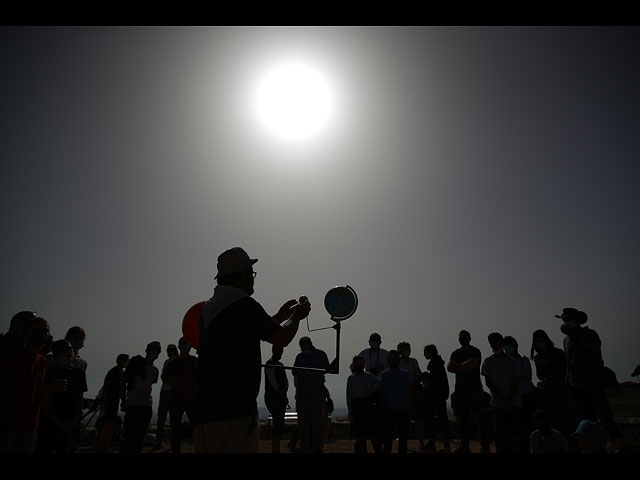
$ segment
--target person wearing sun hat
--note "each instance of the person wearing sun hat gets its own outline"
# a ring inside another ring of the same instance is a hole
[[[250,257],[242,247],[233,247],[220,254],[217,260],[216,286],[212,297],[205,303],[199,322],[199,333],[197,387],[193,436],[197,453],[257,453],[259,446],[259,430],[257,400],[261,381],[261,340],[286,348],[297,332],[299,321],[307,317],[311,308],[309,301],[299,305],[296,300],[288,300],[273,317],[253,298],[256,273],[252,268],[259,260]]]
[[[561,319],[563,323],[560,328],[566,336],[564,340],[564,349],[566,357],[566,380],[569,385],[578,410],[579,418],[600,422],[612,438],[620,438],[621,434],[614,420],[606,393],[606,385],[605,368],[601,350],[601,340],[596,331],[584,326],[588,319],[588,315],[584,312],[572,307],[565,307],[560,315],[554,317]]]
[[[577,437],[580,449],[583,453],[607,453],[607,444],[609,436],[606,429],[596,422],[589,420],[582,420],[572,436]]]

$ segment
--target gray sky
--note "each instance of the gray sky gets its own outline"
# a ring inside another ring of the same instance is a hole
[[[367,346],[368,334],[379,331],[386,349],[408,340],[423,369],[422,346],[434,342],[445,360],[457,346],[457,331],[467,329],[485,357],[490,351],[486,337],[495,330],[518,339],[521,353],[529,353],[532,331],[542,327],[559,346],[563,339],[555,314],[572,305],[589,313],[589,325],[601,335],[605,363],[625,382],[640,360],[638,356],[639,227],[640,29],[616,27],[232,28],[185,27],[0,28],[1,170],[1,330],[6,331],[13,313],[31,308],[49,320],[55,337],[60,339],[71,325],[81,325],[88,334],[81,355],[88,360],[89,397],[96,395],[118,353],[141,354],[148,342],[177,343],[185,310],[212,294],[217,254],[237,244],[258,259],[255,297],[272,314],[287,300],[306,294],[312,303],[311,328],[333,325],[323,307],[324,293],[335,285],[350,285],[359,293],[359,311],[342,325],[341,375],[326,377],[337,407],[343,407],[351,357]],[[293,55],[310,63],[325,75],[336,97],[336,112],[327,128],[309,141],[292,145],[272,137],[257,121],[250,101],[259,79],[272,66]],[[335,356],[335,333],[331,330],[310,333],[316,346]],[[282,360],[290,366],[298,351],[297,338],[309,334],[304,323]],[[263,344],[263,361],[271,355],[269,345]]]

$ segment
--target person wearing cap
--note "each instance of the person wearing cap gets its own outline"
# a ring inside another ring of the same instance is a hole
[[[607,430],[612,438],[618,438],[622,436],[614,420],[606,393],[606,383],[605,368],[602,356],[600,338],[595,330],[583,326],[587,321],[588,317],[586,313],[575,308],[569,307],[563,309],[562,314],[554,317],[561,319],[563,323],[560,328],[566,336],[564,340],[564,349],[566,357],[566,380],[570,387],[578,410],[579,419],[586,420],[599,421]]]
[[[259,431],[257,402],[261,381],[261,341],[286,347],[296,335],[300,321],[308,316],[311,306],[309,302],[299,303],[295,300],[286,301],[274,316],[270,316],[253,297],[256,273],[252,266],[259,260],[250,258],[246,251],[240,247],[234,247],[220,254],[217,263],[217,283],[212,297],[205,303],[199,323],[199,357],[194,427],[194,444],[197,452],[223,452],[256,453],[259,446]],[[234,369],[226,368],[230,358],[234,358]]]
[[[573,435],[578,438],[578,442],[582,453],[607,453],[607,444],[609,436],[607,430],[602,426],[596,422],[589,420],[582,420]]]

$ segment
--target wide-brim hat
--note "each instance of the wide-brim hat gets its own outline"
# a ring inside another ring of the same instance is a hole
[[[571,307],[567,307],[563,308],[562,315],[555,315],[555,317],[565,321],[575,320],[579,324],[583,324],[587,322],[588,317],[586,313],[577,309]]]
[[[609,436],[607,430],[599,424],[590,420],[581,421],[576,430],[572,435],[582,435],[591,443],[602,451],[606,451],[607,444]]]
[[[233,247],[220,254],[217,260],[217,275],[213,278],[217,278],[220,276],[224,276],[242,271],[256,263],[259,259],[252,259],[242,247]]]

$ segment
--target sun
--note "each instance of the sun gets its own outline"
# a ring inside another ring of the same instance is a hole
[[[281,64],[267,72],[258,85],[255,98],[258,117],[262,124],[272,133],[285,140],[304,140],[316,135],[325,128],[331,116],[333,108],[333,97],[327,81],[318,70],[303,62],[294,61]]]

